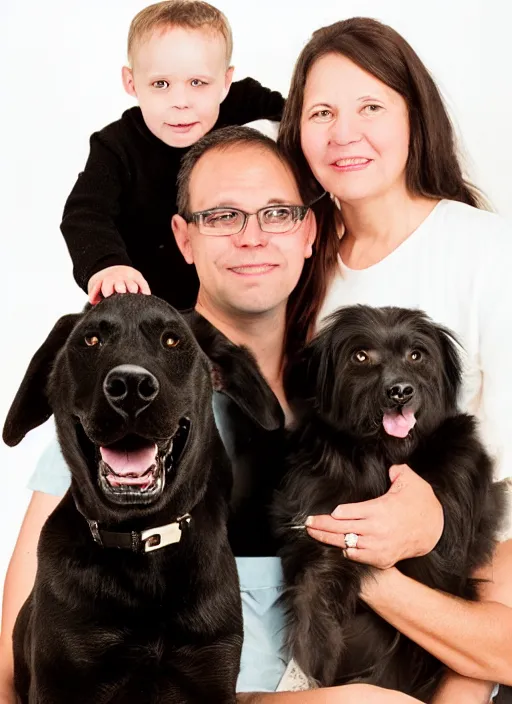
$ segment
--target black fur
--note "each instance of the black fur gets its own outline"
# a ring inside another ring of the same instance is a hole
[[[222,439],[232,462],[233,478],[228,525],[229,542],[236,556],[255,557],[276,555],[277,542],[272,530],[269,512],[273,494],[283,476],[284,456],[284,415],[278,400],[261,374],[256,361],[247,349],[232,343],[206,320],[195,312],[187,317],[200,345],[212,363],[214,383],[214,401]]]
[[[405,463],[431,484],[444,510],[444,534],[431,554],[399,562],[396,566],[405,574],[436,589],[469,599],[476,599],[476,585],[470,574],[491,557],[503,507],[501,489],[492,483],[492,464],[477,436],[474,418],[457,412],[457,396],[461,379],[461,368],[453,336],[421,312],[403,309],[356,306],[339,310],[306,349],[288,376],[287,391],[295,401],[298,423],[290,439],[288,471],[274,506],[277,533],[283,542],[281,553],[287,588],[284,597],[288,612],[289,643],[292,653],[305,672],[324,686],[359,681],[397,689],[428,701],[444,670],[435,658],[403,636],[359,600],[361,582],[373,568],[343,558],[340,548],[325,545],[309,537],[305,530],[289,529],[303,522],[308,515],[330,514],[338,504],[362,501],[380,496],[389,489],[388,469],[393,464]],[[404,439],[387,435],[382,426],[385,411],[414,410],[418,422]],[[402,383],[414,389],[413,397],[396,402],[387,392]]]
[[[43,527],[38,550],[38,569],[34,589],[21,611],[14,630],[15,684],[22,704],[174,704],[214,702],[218,704],[234,703],[242,640],[242,623],[238,576],[226,529],[232,470],[214,423],[211,404],[210,364],[182,317],[164,301],[153,297],[127,294],[113,296],[77,315],[62,318],[32,360],[6,420],[3,440],[13,446],[29,431],[54,414],[61,448],[72,473],[72,487]],[[163,490],[150,503],[125,502],[102,491],[98,470],[98,446],[136,447],[145,443],[169,449],[171,439],[183,417],[190,420],[187,440],[165,468],[166,481]],[[96,545],[84,516],[97,521],[103,530],[136,531],[167,524],[188,511],[193,519],[183,528],[180,542],[147,554]],[[107,400],[103,382],[111,368],[127,364],[142,366],[158,380],[159,394],[138,414],[119,412]],[[175,347],[165,345],[169,336],[180,341]],[[95,335],[101,344],[86,345]]]

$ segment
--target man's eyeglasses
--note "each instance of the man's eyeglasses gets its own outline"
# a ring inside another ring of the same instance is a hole
[[[297,205],[279,204],[267,206],[253,213],[249,213],[239,209],[230,207],[218,207],[192,213],[184,218],[187,223],[195,222],[200,233],[204,235],[221,236],[228,236],[238,234],[245,229],[249,217],[256,215],[261,231],[271,234],[279,234],[292,233],[297,230],[311,206],[326,194],[323,194],[308,205]]]

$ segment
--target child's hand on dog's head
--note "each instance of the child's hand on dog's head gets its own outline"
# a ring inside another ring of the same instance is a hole
[[[140,272],[130,266],[116,265],[101,270],[95,274],[89,279],[88,286],[88,291],[89,301],[92,305],[96,305],[101,300],[115,293],[140,293],[150,295],[151,292],[148,284]]]

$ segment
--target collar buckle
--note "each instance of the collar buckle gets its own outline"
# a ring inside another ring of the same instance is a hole
[[[140,536],[143,547],[143,552],[147,553],[161,548],[171,544],[180,543],[182,532],[182,528],[183,524],[188,525],[191,519],[190,514],[184,514],[174,522],[169,524],[141,531]]]
[[[103,543],[99,529],[98,522],[93,520],[86,519],[88,523],[92,536],[95,542],[101,546],[103,546]]]

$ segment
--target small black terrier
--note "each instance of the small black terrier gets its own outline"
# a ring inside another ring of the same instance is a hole
[[[291,652],[306,674],[324,686],[357,681],[398,689],[427,702],[443,675],[443,665],[369,609],[359,598],[362,580],[370,575],[373,568],[345,559],[340,549],[314,540],[301,527],[308,515],[330,514],[338,504],[369,500],[385,493],[390,485],[388,470],[392,464],[406,463],[431,485],[444,510],[444,532],[436,548],[428,555],[399,562],[397,568],[425,585],[468,599],[476,599],[476,581],[470,577],[474,569],[491,559],[505,500],[498,485],[493,485],[491,461],[478,437],[474,418],[457,411],[457,397],[461,382],[461,367],[454,336],[418,310],[353,306],[337,311],[287,374],[287,392],[293,402],[298,424],[291,434],[287,473],[273,505],[276,530],[282,542],[281,552],[286,586],[284,599],[288,614],[288,642]]]

